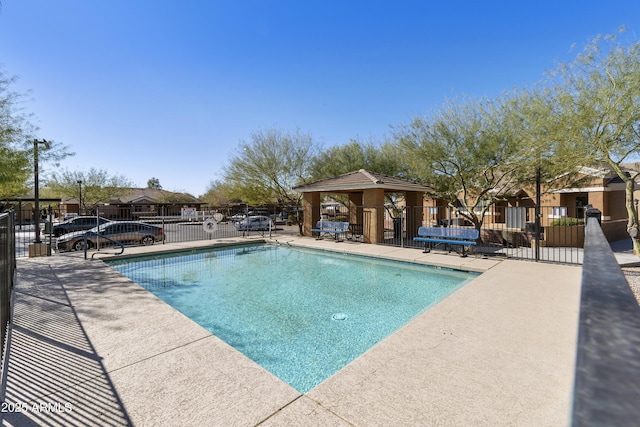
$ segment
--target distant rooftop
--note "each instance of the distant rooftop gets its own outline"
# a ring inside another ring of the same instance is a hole
[[[432,188],[419,183],[365,170],[364,168],[359,170],[334,177],[320,180],[294,187],[293,190],[300,192],[349,192],[367,189],[381,189],[400,192],[410,191],[421,192],[433,192]]]

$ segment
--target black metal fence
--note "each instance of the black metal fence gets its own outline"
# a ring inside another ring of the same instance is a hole
[[[251,236],[272,234],[282,230],[288,222],[288,215],[280,211],[272,211],[264,210],[254,211],[249,210],[229,216],[213,211],[198,211],[190,215],[166,216],[139,216],[137,222],[149,224],[162,228],[165,240],[154,242],[158,244],[191,241]],[[23,220],[15,223],[15,240],[16,244],[15,253],[17,257],[24,257],[29,256],[29,247],[36,239],[36,232],[39,231],[41,241],[49,246],[49,253],[56,253],[58,234],[56,230],[65,219],[61,212],[52,209],[42,215],[37,227],[33,220],[33,212],[26,210],[16,217]],[[105,218],[99,215],[89,217],[90,225],[83,228],[86,230],[99,223],[99,218]],[[262,222],[256,224],[253,219],[247,220],[247,216],[263,218]],[[133,239],[126,245],[143,244],[143,242]],[[109,241],[100,239],[100,245],[108,245]],[[271,218],[270,228],[264,218]],[[211,225],[212,219],[216,224]]]
[[[336,203],[323,205],[319,208],[323,218],[328,220],[345,221],[350,223],[348,238],[357,241],[364,241],[364,231],[373,228],[372,221],[382,221],[383,236],[375,241],[380,244],[402,247],[421,248],[424,244],[414,240],[420,226],[466,228],[479,228],[480,236],[474,247],[475,253],[484,256],[498,256],[511,258],[574,264],[581,264],[583,260],[584,230],[584,206],[541,207],[538,212],[534,206],[516,207],[493,205],[481,217],[481,224],[477,227],[469,219],[469,213],[449,206],[417,207],[396,207],[389,205],[366,209],[362,206],[350,207]],[[225,238],[269,233],[268,229],[258,230],[251,227],[240,228],[236,224],[250,214],[273,218],[272,234],[282,230],[293,218],[280,210],[246,210],[232,215],[215,212],[195,212],[188,216],[138,216],[139,221],[162,227],[165,237],[164,243]],[[49,232],[65,218],[59,211],[51,210],[41,217],[39,227],[33,223],[33,212],[16,212],[16,253],[18,257],[28,255],[29,244],[35,240],[36,229],[40,229],[42,241],[49,244],[55,254],[56,236]],[[613,241],[628,238],[626,231],[626,220],[611,221],[605,220],[602,227],[608,240]],[[215,217],[215,226],[205,227],[207,220]],[[537,212],[540,226],[536,227]]]
[[[15,280],[16,262],[15,235],[15,218],[13,210],[8,212],[0,213],[0,326],[2,357],[2,371],[0,377],[4,380],[6,374],[5,363],[8,327],[11,317],[11,294]],[[3,396],[0,396],[0,400],[4,401]]]
[[[470,220],[471,215],[463,210],[447,206],[423,207],[406,207],[380,206],[375,208],[376,213],[372,213],[372,208],[356,207],[349,208],[343,205],[331,205],[321,207],[322,217],[328,220],[346,221],[350,222],[350,238],[357,241],[364,241],[364,231],[372,228],[371,222],[383,220],[384,234],[381,244],[402,247],[422,248],[425,244],[412,239],[418,236],[419,226],[464,228],[479,228],[479,237],[473,251],[484,256],[499,256],[511,258],[574,264],[581,264],[583,260],[584,232],[584,206],[576,206],[541,207],[538,215],[535,206],[522,207],[492,206],[482,215],[478,212],[476,216],[481,222],[478,227]],[[605,222],[603,226],[608,239],[613,241],[626,238],[626,220]],[[536,225],[536,214],[539,218],[539,226]]]

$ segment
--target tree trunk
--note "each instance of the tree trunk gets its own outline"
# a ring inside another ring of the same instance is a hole
[[[626,180],[625,195],[628,218],[627,230],[632,239],[634,253],[636,256],[640,256],[640,235],[638,221],[638,212],[637,212],[634,200],[634,179]]]

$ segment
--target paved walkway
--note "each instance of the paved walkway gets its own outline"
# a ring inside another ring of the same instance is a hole
[[[633,244],[630,238],[623,240],[617,241],[610,244],[612,250],[620,266],[625,267],[629,267],[640,266],[640,258],[634,255],[633,248]]]
[[[279,236],[277,243],[308,246],[485,272],[364,354],[304,396],[222,341],[98,260],[86,261],[78,254],[19,260],[6,401],[7,407],[21,412],[5,413],[4,425],[196,426],[261,425],[268,426],[475,425],[557,426],[569,424],[578,318],[581,268],[572,266],[454,256],[392,247]],[[215,243],[210,241],[127,249],[127,255],[153,250],[172,250]]]

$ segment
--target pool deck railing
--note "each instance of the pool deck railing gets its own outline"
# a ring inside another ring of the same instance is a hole
[[[573,410],[573,426],[608,425],[636,425],[640,419],[640,329],[640,308],[611,250],[598,221],[599,210],[594,216],[587,218],[582,279],[580,314]]]

